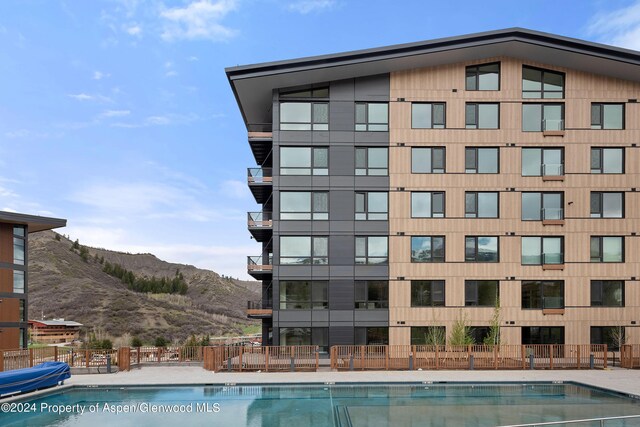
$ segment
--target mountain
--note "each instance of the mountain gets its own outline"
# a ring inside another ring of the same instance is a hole
[[[212,271],[197,268],[193,266],[166,262],[150,254],[132,254],[81,246],[82,250],[72,250],[73,242],[61,235],[50,231],[31,234],[29,238],[29,318],[36,319],[64,318],[82,323],[89,332],[95,330],[114,338],[136,336],[149,343],[159,336],[175,341],[183,341],[192,334],[218,336],[230,334],[239,335],[249,330],[257,332],[259,323],[245,318],[246,301],[260,299],[260,282],[249,282],[223,277]],[[131,291],[121,280],[106,273],[102,270],[107,263],[117,264],[134,273],[136,277],[173,278],[180,273],[189,287],[186,294],[150,294]]]

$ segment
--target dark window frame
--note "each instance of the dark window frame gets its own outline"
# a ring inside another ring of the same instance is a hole
[[[625,147],[591,147],[590,154],[590,168],[591,174],[609,174],[616,175],[625,174],[626,168],[626,152]],[[621,158],[622,158],[621,172],[604,172],[604,156],[605,150],[621,150],[622,154]],[[599,151],[599,163],[596,169],[593,168],[593,155],[594,151]]]
[[[354,161],[355,165],[354,172],[355,176],[389,176],[389,152],[388,147],[355,146],[355,154]],[[386,168],[376,167],[369,167],[369,149],[386,149],[386,153],[387,163]],[[363,150],[365,154],[365,168],[358,167],[357,162],[357,154],[358,150]],[[385,171],[385,174],[374,174],[370,173],[370,170],[374,170]],[[367,173],[361,174],[357,173],[358,170],[363,170]]]
[[[430,255],[429,260],[415,260],[413,254],[411,254],[411,263],[446,263],[446,236],[442,235],[435,235],[433,236],[411,236],[411,247],[413,247],[413,238],[427,238],[431,239],[430,246]],[[436,238],[442,238],[442,257],[434,258],[434,250],[433,239]],[[412,252],[412,250],[409,251]]]
[[[465,67],[465,91],[501,91],[501,61],[486,63],[476,64]],[[480,73],[480,67],[498,65],[498,89],[480,89],[480,83],[479,79]],[[470,73],[472,73],[475,81],[475,89],[470,89],[467,84],[467,80],[470,76]]]
[[[466,235],[465,238],[465,262],[474,263],[500,263],[500,236],[492,236]],[[497,247],[496,260],[492,261],[486,261],[478,260],[479,253],[478,252],[478,238],[493,238],[497,239]],[[467,240],[474,240],[474,256],[471,260],[467,255]]]
[[[411,129],[446,129],[446,102],[442,101],[435,102],[412,102],[411,104],[412,112]],[[431,125],[430,127],[417,127],[414,125],[413,118],[414,113],[413,109],[414,105],[431,105],[431,115],[430,119]],[[434,106],[442,106],[443,112],[443,119],[442,123],[435,123],[435,110]]]
[[[436,146],[432,147],[411,147],[411,174],[442,174],[446,173],[446,147],[441,147]],[[431,158],[431,167],[430,171],[426,172],[418,172],[414,171],[414,150],[429,150],[429,154]],[[434,150],[442,151],[442,168],[434,168]]]
[[[465,149],[465,174],[500,174],[500,147],[474,147],[467,146]],[[497,172],[479,172],[479,155],[478,151],[481,150],[496,150],[497,156]],[[467,168],[467,152],[473,152],[474,163],[472,168]]]
[[[389,265],[389,240],[388,236],[368,236],[359,235],[355,236],[354,259],[356,265]],[[375,256],[369,255],[369,238],[377,238],[382,237],[386,238],[386,256]],[[364,247],[365,253],[362,257],[357,254],[358,247],[357,243],[358,239],[364,239],[365,244]],[[381,259],[383,262],[370,262],[371,259]],[[363,259],[365,262],[358,262],[358,259]]]
[[[500,280],[491,279],[487,280],[484,279],[480,280],[473,279],[475,280],[465,280],[465,307],[496,307],[500,299]],[[478,287],[480,282],[495,282],[496,290],[496,300],[493,304],[489,305],[480,305],[479,291]],[[473,295],[470,295],[468,292],[471,287],[473,290]]]
[[[325,101],[313,101],[291,100],[281,101],[280,102],[280,115],[279,126],[281,131],[329,131],[329,102]],[[311,116],[309,122],[287,122],[283,121],[282,112],[282,104],[310,104]],[[316,109],[316,105],[326,105],[327,113],[326,122],[318,121],[316,117],[317,114]],[[309,129],[283,129],[283,125],[308,125]]]
[[[500,217],[500,191],[465,191],[465,218],[490,219],[496,219]],[[479,194],[497,194],[497,198],[496,215],[495,217],[487,217],[485,216],[479,217],[479,208],[478,210],[479,202]],[[467,195],[472,195],[470,194],[475,194],[475,211],[470,211],[472,212],[467,211],[466,207],[466,203]]]
[[[530,176],[535,177],[539,176],[543,177],[548,176],[565,176],[564,164],[565,166],[565,147],[561,147],[522,147],[521,152],[521,176],[528,177]],[[541,161],[540,166],[540,175],[523,175],[523,171],[522,167],[524,155],[525,150],[541,150],[540,157]],[[558,150],[560,151],[560,155],[562,170],[562,174],[559,175],[545,174],[544,166],[546,165],[544,162],[544,151],[556,151]]]
[[[279,264],[287,266],[314,265],[328,265],[330,253],[329,236],[325,235],[326,236],[290,235],[281,236],[281,234],[279,243],[280,245]],[[282,238],[287,238],[289,237],[304,237],[310,239],[310,252],[309,256],[282,256],[281,250],[282,248]],[[321,256],[315,255],[315,239],[327,239],[327,252],[326,256]],[[302,258],[308,259],[308,262],[298,263],[283,263],[282,259],[299,259]]]
[[[321,280],[282,280],[279,284],[280,293],[279,291],[278,302],[279,310],[324,310],[329,308],[329,281]],[[285,285],[292,282],[297,283],[295,282],[308,283],[309,288],[309,300],[303,301],[295,301],[283,300],[281,291]],[[325,300],[314,300],[313,286],[320,286],[322,283],[325,287],[327,296]],[[297,304],[301,307],[287,307],[287,304]]]
[[[329,220],[329,206],[330,200],[328,191],[280,191],[280,221],[324,221]],[[310,202],[309,211],[302,212],[291,212],[283,210],[282,205],[282,194],[286,193],[310,193]],[[327,211],[316,211],[316,203],[315,194],[327,194]],[[307,214],[310,215],[306,218],[283,218],[283,214],[298,214],[303,215]],[[314,218],[315,214],[326,214],[326,218]]]
[[[279,170],[281,176],[328,176],[329,174],[330,161],[329,154],[329,147],[325,146],[296,146],[286,145],[284,146],[280,146],[279,161],[280,161]],[[310,150],[310,166],[306,167],[296,166],[292,167],[290,166],[282,166],[282,149],[292,148],[305,148]],[[315,167],[316,150],[326,150],[327,167]],[[283,169],[295,171],[304,171],[308,170],[309,174],[301,174],[283,173]],[[314,173],[317,171],[322,171],[326,170],[326,173]]]
[[[536,191],[521,191],[521,221],[544,221],[545,219],[543,212],[545,208],[545,195],[555,195],[560,194],[560,201],[562,217],[558,220],[564,220],[564,191],[542,191],[544,192]],[[540,194],[540,205],[539,214],[540,214],[538,219],[527,219],[523,218],[523,210],[524,204],[522,203],[523,195],[526,194]],[[557,218],[548,218],[551,219],[559,219]]]
[[[626,193],[623,191],[590,191],[590,217],[597,219],[625,219],[626,201]],[[621,194],[621,210],[622,216],[620,217],[604,216],[604,194]],[[593,205],[592,200],[594,196],[598,197],[599,201],[598,202],[599,211],[593,211]]]
[[[521,242],[521,265],[525,266],[548,265],[562,265],[565,263],[564,259],[564,255],[565,241],[564,236],[551,235],[543,236],[523,235],[525,236],[521,236],[521,239],[526,238],[536,238],[540,239],[540,264],[526,264],[522,263],[522,239]],[[561,262],[557,263],[548,263],[544,261],[546,261],[544,249],[544,239],[560,239],[560,252]]]
[[[411,345],[428,345],[423,339],[419,340],[415,337],[418,335],[418,332],[422,332],[423,336],[430,336],[428,335],[437,336],[441,336],[443,340],[441,344],[437,345],[444,345],[446,340],[446,327],[441,325],[432,325],[428,326],[410,326],[410,333]],[[431,334],[428,330],[432,328],[438,328],[439,332]]]
[[[389,309],[389,280],[356,280],[354,283],[354,308],[357,310],[384,309]],[[386,284],[386,299],[377,300],[369,298],[370,294],[369,284],[383,282]],[[365,299],[358,298],[358,286],[364,286],[365,290],[364,292],[365,296]],[[373,307],[369,306],[373,303]]]
[[[355,203],[355,221],[388,221],[389,203],[388,192],[372,191],[357,191],[354,193]],[[369,195],[372,193],[378,193],[387,195],[387,200],[386,207],[385,211],[375,212],[369,212]],[[364,199],[364,211],[358,211],[357,201],[358,195],[363,195]],[[369,218],[369,215],[379,215],[385,215],[385,218]],[[359,215],[364,215],[364,218],[358,218]]]
[[[355,132],[389,132],[389,102],[377,102],[359,101],[355,103]],[[386,122],[371,122],[369,119],[369,105],[373,104],[381,104],[387,106],[387,113]],[[359,105],[364,105],[364,113],[365,115],[364,122],[357,122],[357,111]],[[369,127],[376,126],[382,126],[386,126],[386,129],[375,129],[373,130]],[[364,125],[366,129],[358,129],[358,126],[362,126]]]
[[[521,83],[523,88],[522,91],[522,99],[565,99],[566,83],[566,73],[559,71],[552,70],[523,64],[522,71],[526,68],[532,70],[541,72],[541,86],[540,90],[524,90],[524,73],[523,71],[522,76]],[[553,93],[557,93],[560,91],[546,90],[544,89],[545,73],[560,75],[562,76],[562,89],[560,98],[554,98],[550,97],[548,98],[544,96],[546,92]],[[524,96],[525,92],[540,92],[541,97],[537,98],[529,97]]]
[[[410,305],[412,308],[419,307],[446,307],[446,280],[442,279],[428,279],[426,280],[411,280],[410,287]],[[418,286],[424,286],[428,283],[430,301],[425,301],[426,298],[413,299],[418,295]],[[434,290],[435,286],[441,287],[442,293],[441,299],[434,299],[434,296],[439,289]]]
[[[592,130],[626,130],[626,106],[624,102],[591,102],[591,123],[590,125]],[[619,105],[622,107],[621,128],[611,128],[605,127],[605,105]],[[599,107],[599,112],[598,116],[599,123],[593,123],[594,115],[594,107]],[[593,127],[598,126],[600,127]]]
[[[446,218],[446,191],[416,191],[411,193],[411,218],[415,219],[434,218]],[[430,194],[430,202],[431,210],[428,216],[414,216],[413,203],[413,198],[414,194]],[[442,195],[442,212],[434,212],[433,195]]]
[[[590,238],[590,262],[593,263],[614,264],[625,263],[625,249],[626,241],[625,236],[601,235],[594,236],[593,234]],[[617,238],[621,239],[621,261],[604,261],[604,238]],[[598,239],[598,260],[594,260],[592,253],[594,239]]]
[[[560,131],[565,129],[565,102],[542,102],[544,103],[536,102],[522,102],[522,132],[543,132],[549,130],[545,128],[545,110],[544,106],[550,105],[551,106],[561,106],[561,119],[562,125]],[[532,105],[539,106],[541,111],[540,112],[541,121],[539,130],[524,130],[524,105]],[[559,130],[557,129],[549,129],[552,130]]]
[[[590,285],[590,301],[591,307],[609,307],[620,308],[626,306],[625,294],[626,294],[626,280],[591,280]],[[605,293],[604,289],[606,284],[611,284],[613,283],[619,283],[621,291],[621,305],[611,305],[609,304],[605,305],[603,296]],[[594,291],[596,291],[597,295],[594,295]],[[594,290],[594,286],[598,288]]]
[[[611,326],[590,326],[590,344],[594,345],[603,344],[607,344],[607,351],[618,351],[620,350],[614,341],[616,340],[612,335],[611,329],[621,328],[622,332],[622,341],[624,342],[628,337],[626,326],[622,325],[615,325]],[[605,338],[605,331],[609,328],[608,335],[608,339],[612,341],[610,345]],[[594,333],[597,330],[601,331],[599,333],[600,337],[596,337]],[[595,338],[602,338],[599,340]],[[596,342],[598,341],[604,341],[602,342]]]
[[[27,264],[27,259],[28,255],[27,250],[27,228],[22,225],[13,225],[12,231],[13,241],[13,259],[12,263],[15,265],[26,266]],[[16,251],[16,247],[21,247],[22,249],[23,259],[16,258],[18,251]],[[21,230],[21,233],[16,231]]]
[[[478,130],[499,130],[501,123],[501,102],[465,102],[465,129]],[[479,105],[497,105],[497,127],[493,127],[487,128],[483,127],[479,127],[479,121],[480,110]],[[472,105],[475,106],[474,113],[473,122],[470,122],[467,116],[467,107]]]
[[[561,280],[521,280],[521,310],[543,310],[549,308],[560,308],[564,309],[566,306],[566,293],[565,280],[559,279]],[[562,296],[562,307],[545,307],[545,284],[560,284],[561,288]],[[541,306],[537,307],[525,307],[525,294],[524,290],[525,284],[535,284],[539,286],[538,292],[540,296],[540,302]]]

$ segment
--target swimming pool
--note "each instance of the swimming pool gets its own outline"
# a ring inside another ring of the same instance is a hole
[[[13,413],[0,412],[0,426],[91,426],[116,425],[120,427],[147,425],[162,426],[194,426],[198,425],[315,427],[328,426],[486,426],[640,414],[640,400],[613,393],[570,383],[558,384],[538,383],[514,384],[416,383],[410,384],[320,384],[225,386],[107,387],[72,387],[33,399],[14,402]],[[640,419],[607,422],[607,426],[639,426]]]

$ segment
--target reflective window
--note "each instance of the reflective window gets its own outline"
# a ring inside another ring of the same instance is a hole
[[[293,102],[282,102],[280,105],[280,130],[328,130],[329,103]]]
[[[25,238],[15,237],[13,239],[13,251],[14,257],[13,264],[24,265],[25,263]]]
[[[522,98],[544,98],[559,99],[564,98],[564,73],[524,66],[523,65],[522,76]]]
[[[388,148],[360,147],[355,148],[355,175],[377,175],[384,176],[388,175]]]
[[[551,309],[564,308],[564,281],[560,280],[553,280],[549,281],[522,281],[522,309]]]
[[[440,129],[445,128],[445,103],[412,103],[412,128],[417,129]]]
[[[486,148],[466,147],[465,152],[465,173],[477,173],[482,174],[499,173],[499,148]]]
[[[465,236],[465,262],[499,262],[499,238],[495,236]]]
[[[589,329],[591,334],[590,341],[591,344],[606,344],[608,351],[620,351],[620,346],[626,344],[626,331],[624,326],[593,326]]]
[[[355,238],[355,245],[356,249],[355,260],[356,264],[388,264],[388,237],[384,236],[359,236]]]
[[[328,175],[328,148],[324,147],[320,148],[304,147],[280,147],[280,175]]]
[[[592,103],[591,114],[591,129],[605,129],[620,130],[625,128],[625,122],[624,118],[625,114],[624,104],[614,104]]]
[[[354,345],[388,345],[389,343],[388,330],[390,329],[387,327],[355,327],[354,330]]]
[[[524,265],[559,264],[564,264],[563,247],[563,237],[534,237],[521,237],[521,263]]]
[[[356,120],[355,131],[388,131],[388,103],[356,103]]]
[[[560,130],[564,130],[564,104],[552,104],[547,103],[543,104],[522,104],[522,130],[526,132],[555,131]]]
[[[25,272],[23,271],[13,270],[13,292],[16,293],[25,293]]]
[[[280,264],[287,264],[306,265],[315,264],[328,264],[328,237],[294,236],[280,236]]]
[[[467,103],[465,111],[465,123],[467,129],[499,129],[499,103]]]
[[[472,339],[474,344],[480,345],[485,344],[486,339],[489,339],[490,333],[490,327],[486,326],[471,326],[468,328],[468,332]],[[489,344],[498,344],[496,343],[490,342]]]
[[[485,64],[470,66],[466,67],[466,75],[465,86],[467,91],[500,90],[500,63],[492,63],[490,64]]]
[[[414,147],[411,149],[412,173],[445,173],[445,147],[421,148]]]
[[[329,196],[329,192],[280,192],[280,220],[328,220],[329,212],[328,204]]]
[[[27,322],[26,309],[26,300],[22,299],[19,302],[19,317],[21,322]]]
[[[624,173],[624,148],[599,148],[595,147],[591,149],[591,173],[596,174],[620,174]]]
[[[591,306],[616,307],[625,307],[625,291],[624,281],[618,280],[591,280]]]
[[[445,306],[445,280],[411,280],[411,307],[426,307]]]
[[[499,298],[499,281],[495,280],[465,280],[465,306],[473,306],[494,307],[498,304]]]
[[[535,326],[531,327],[522,327],[521,333],[522,335],[522,344],[564,344],[564,327],[542,327]],[[560,347],[556,347],[556,352],[555,357],[562,357],[560,354]]]
[[[445,262],[445,236],[411,236],[411,262],[421,263],[424,262]]]
[[[388,308],[389,292],[389,281],[372,280],[368,281],[355,281],[355,309],[384,309]]]
[[[521,220],[560,220],[564,218],[563,205],[563,192],[546,193],[528,192],[524,192],[520,194],[522,202],[521,207],[522,211],[521,216]]]
[[[499,192],[465,192],[465,217],[470,218],[499,218]]]
[[[388,193],[384,192],[355,192],[355,220],[388,220]]]
[[[411,327],[411,345],[445,345],[446,339],[446,326],[422,326],[420,327]]]
[[[590,242],[591,262],[597,262],[601,263],[612,262],[617,263],[624,262],[624,236],[592,236]]]
[[[559,176],[564,175],[564,150],[561,148],[522,148],[522,176]]]
[[[445,192],[411,192],[412,214],[412,218],[426,218],[445,217]]]
[[[311,328],[307,327],[308,328],[279,328],[279,332],[280,346],[294,346],[311,345]]]
[[[591,192],[590,203],[591,218],[624,218],[624,192]]]
[[[280,293],[280,310],[291,309],[324,309],[328,308],[328,281],[280,281],[279,285]]]

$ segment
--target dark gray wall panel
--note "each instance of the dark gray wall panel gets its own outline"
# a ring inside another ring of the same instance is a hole
[[[330,177],[333,178],[337,176],[346,176],[353,177],[355,169],[355,153],[353,145],[349,144],[350,145],[332,145],[330,152],[330,162],[329,166],[330,170]],[[353,187],[353,180],[348,183]],[[333,183],[333,180],[329,181]]]
[[[352,134],[355,129],[355,104],[353,101],[341,102],[333,102],[332,100],[330,107],[330,131],[334,132],[337,131],[346,131],[350,133],[351,142],[353,140],[353,136]]]
[[[349,189],[350,190],[339,190],[331,191],[330,196],[330,217],[332,229],[335,222],[340,221],[347,221],[351,222],[354,220],[355,198],[353,190]]]
[[[311,310],[279,310],[279,323],[281,324],[285,322],[311,322]]]
[[[388,277],[388,265],[368,265],[366,266],[355,266],[355,274],[356,278],[362,277],[369,278],[384,278]]]
[[[379,189],[382,191],[388,191],[389,187],[389,177],[383,176],[355,176],[355,184],[356,188],[361,189]]]
[[[345,236],[335,235],[331,237],[329,255],[329,264],[333,266],[348,265],[353,265],[355,261],[355,241],[353,236]]]
[[[280,278],[285,277],[291,277],[289,278],[298,277],[311,277],[312,272],[311,270],[311,266],[287,265],[281,265],[278,271]],[[275,251],[274,252],[274,256],[276,256]]]
[[[360,235],[369,234],[380,234],[387,235],[389,228],[388,221],[355,221],[355,230],[356,234]]]
[[[337,310],[331,309],[329,313],[329,319],[331,323],[336,322],[354,322],[354,311],[352,306],[350,310]]]
[[[384,321],[376,322],[368,321],[364,321],[366,322],[356,322],[355,321],[354,326],[359,327],[388,327],[388,322]]]
[[[292,321],[284,322],[280,321],[278,328],[291,327],[295,328],[304,327],[311,327],[312,325],[310,321]]]
[[[331,278],[337,279],[344,278],[353,278],[354,276],[355,266],[330,266],[330,274]]]
[[[354,135],[355,143],[360,146],[371,144],[376,146],[378,145],[385,146],[389,145],[389,132],[355,132]]]
[[[298,131],[289,130],[285,131],[279,131],[279,139],[280,145],[286,146],[288,142],[301,143],[308,143],[312,142],[312,132],[308,131]]]
[[[274,177],[274,186],[278,186],[280,189],[285,188],[288,190],[296,190],[311,189],[312,185],[312,176],[279,176],[278,178]]]
[[[334,81],[330,83],[330,93],[331,101],[354,101],[354,79],[346,79],[344,80]]]
[[[315,327],[316,322],[329,322],[329,311],[327,310],[312,310],[312,321]]]
[[[329,283],[329,308],[332,310],[354,310],[354,287],[353,280],[331,280]]]
[[[355,79],[354,89],[356,101],[377,101],[384,102],[389,101],[390,85],[390,74],[382,74],[379,75],[363,77]]]
[[[384,322],[386,327],[388,325],[389,315],[389,310],[355,310],[355,322]]]
[[[329,346],[338,345],[352,345],[354,340],[354,331],[352,326],[330,326],[329,333]]]

